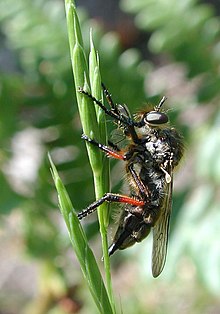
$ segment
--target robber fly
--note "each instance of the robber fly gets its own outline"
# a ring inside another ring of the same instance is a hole
[[[102,198],[94,202],[78,214],[78,218],[82,219],[96,210],[98,206],[105,202],[126,203],[120,217],[118,227],[112,243],[109,248],[109,255],[112,255],[117,249],[121,250],[131,246],[147,237],[152,228],[153,234],[152,267],[152,273],[155,278],[162,272],[165,262],[167,250],[169,222],[170,218],[172,201],[173,171],[178,164],[183,154],[183,139],[174,128],[169,126],[167,113],[160,111],[166,99],[164,96],[156,107],[150,110],[146,110],[139,113],[133,119],[126,106],[114,103],[107,89],[103,86],[103,90],[110,108],[108,108],[101,102],[80,87],[79,92],[90,98],[97,105],[109,116],[115,120],[129,142],[126,148],[122,150],[115,144],[111,143],[107,146],[99,143],[86,135],[82,135],[82,138],[91,144],[97,147],[109,156],[124,161],[130,189],[130,196],[111,193],[104,194]]]

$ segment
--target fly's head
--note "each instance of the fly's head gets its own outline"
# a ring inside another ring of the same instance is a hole
[[[168,123],[169,121],[168,117],[166,113],[160,111],[162,106],[164,103],[166,99],[166,97],[163,97],[159,103],[153,110],[146,112],[145,112],[140,115],[140,120],[137,124],[137,127],[142,128],[142,127],[153,128],[158,128],[162,127]]]

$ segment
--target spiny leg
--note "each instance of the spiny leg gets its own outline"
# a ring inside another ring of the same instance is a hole
[[[94,212],[97,208],[98,207],[106,201],[108,202],[125,203],[135,206],[143,206],[145,205],[145,201],[136,199],[133,198],[125,195],[122,195],[110,193],[107,193],[103,195],[103,197],[98,200],[94,202],[81,212],[77,215],[80,220],[90,214]]]
[[[84,134],[82,135],[82,139],[83,139],[87,141],[93,145],[97,146],[100,150],[104,151],[107,155],[112,157],[116,159],[120,159],[125,161],[129,159],[129,155],[127,153],[127,155],[123,153],[119,150],[115,151],[115,150],[105,145],[101,144],[90,138]],[[135,170],[134,171],[133,163],[132,163],[128,165],[128,169],[132,176],[136,184],[140,194],[141,198],[144,199],[149,198],[149,191],[143,183],[140,178],[137,174]]]
[[[110,110],[106,108],[102,102],[98,100],[93,96],[91,94],[84,90],[80,87],[78,91],[81,93],[85,95],[94,101],[106,114],[112,117],[117,120],[126,125],[130,125],[133,124],[132,121],[129,121],[122,116],[121,116],[114,112],[114,110]]]
[[[116,145],[116,149],[112,149],[112,148],[105,145],[101,144],[90,138],[84,134],[82,135],[82,139],[83,139],[87,141],[93,145],[97,146],[99,149],[103,151],[108,155],[116,159],[120,159],[125,161],[129,159],[130,156],[127,153],[127,155],[121,152],[119,148],[118,149]],[[146,187],[143,183],[140,178],[137,174],[135,170],[134,171],[133,163],[132,163],[128,165],[128,169],[132,176],[137,186],[141,196],[143,199],[149,198],[149,192]]]
[[[101,150],[105,152],[107,155],[117,159],[125,160],[127,159],[126,155],[124,155],[121,151],[117,151],[117,152],[111,148],[105,145],[101,144],[90,138],[84,134],[82,135],[82,139],[86,140],[88,142],[93,145],[97,147]]]
[[[105,96],[110,107],[119,117],[122,116],[127,120],[132,120],[131,115],[126,105],[124,104],[116,104],[114,103],[108,90],[102,82],[102,86]],[[132,124],[133,126],[133,123]]]
[[[139,139],[135,130],[134,126],[138,126],[139,125],[137,122],[133,121],[133,119],[129,117],[127,117],[121,114],[117,107],[113,102],[111,99],[110,94],[108,94],[109,100],[108,99],[106,100],[111,101],[111,105],[114,106],[110,110],[106,108],[102,102],[98,100],[92,95],[88,92],[84,90],[80,87],[78,91],[93,100],[105,113],[113,118],[126,126],[127,126],[128,135],[129,133],[135,143],[139,143]]]
[[[131,116],[127,107],[125,104],[115,104],[111,97],[111,96],[108,90],[102,82],[102,87],[106,98],[109,105],[113,112],[115,112],[119,117],[123,116],[123,118],[129,121],[132,120]],[[132,124],[133,126],[133,123]]]
[[[145,186],[140,178],[137,174],[135,170],[134,171],[133,163],[132,163],[128,165],[128,169],[132,176],[135,182],[141,196],[141,198],[146,199],[148,198],[149,200],[149,191],[146,186]]]
[[[103,83],[101,84],[106,98],[109,105],[115,112],[119,112],[117,110],[117,107],[112,99],[110,94],[108,90]]]
[[[118,152],[121,151],[121,150],[118,145],[109,140],[108,141],[108,145],[114,150]]]

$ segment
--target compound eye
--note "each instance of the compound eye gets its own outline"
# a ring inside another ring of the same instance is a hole
[[[152,125],[159,125],[164,124],[168,122],[168,118],[166,114],[164,113],[159,112],[155,111],[153,111],[149,112],[145,117],[144,120],[147,124]]]

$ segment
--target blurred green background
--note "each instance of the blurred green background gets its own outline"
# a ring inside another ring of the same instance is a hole
[[[162,275],[157,279],[152,279],[150,271],[151,243],[150,239],[112,257],[113,286],[117,302],[125,313],[181,313],[220,313],[220,246],[219,242],[220,202],[220,17],[220,6],[218,1],[168,0],[77,1],[85,47],[89,50],[89,31],[92,26],[95,46],[99,52],[102,78],[116,102],[126,103],[133,114],[148,102],[156,102],[162,94],[168,97],[167,105],[171,122],[184,136],[186,149],[184,159],[175,176],[174,201],[167,261]],[[33,314],[54,313],[97,313],[92,301],[73,252],[70,247],[69,239],[57,205],[57,197],[50,173],[47,152],[51,154],[75,207],[80,210],[94,200],[93,180],[84,144],[81,139],[81,127],[78,115],[68,45],[63,1],[21,0],[5,0],[0,3],[0,159],[1,166],[0,179],[0,314],[29,313]],[[101,245],[95,214],[83,223],[98,260],[101,266]],[[112,171],[112,191],[123,191],[120,162],[111,161]],[[109,133],[114,124],[108,122]]]

